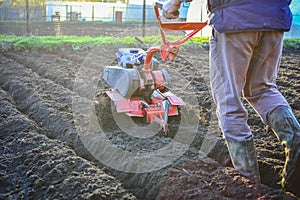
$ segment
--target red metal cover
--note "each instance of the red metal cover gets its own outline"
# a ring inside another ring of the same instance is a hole
[[[162,21],[161,26],[163,30],[193,30],[197,29],[200,30],[206,26],[207,24],[207,22],[165,22],[163,23]]]
[[[179,97],[172,93],[172,92],[169,91],[164,94],[167,96],[167,97],[171,104],[172,105],[176,106],[181,105],[186,105],[184,101],[183,102],[182,98]]]
[[[140,104],[140,100],[138,99],[127,99],[122,96],[118,91],[106,91],[107,94],[114,103],[114,104],[116,107],[116,111],[119,113],[125,113],[130,116],[132,116],[143,117],[143,113]]]
[[[186,105],[182,99],[182,98],[175,96],[171,96],[167,97],[171,104],[174,105]]]

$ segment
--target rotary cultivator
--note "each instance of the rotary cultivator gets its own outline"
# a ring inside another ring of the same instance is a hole
[[[155,3],[154,8],[163,44],[155,47],[151,47],[145,51],[139,48],[123,48],[119,49],[117,54],[118,66],[106,66],[102,77],[112,90],[105,92],[113,102],[118,113],[125,113],[131,117],[145,117],[147,123],[156,122],[160,124],[166,135],[168,130],[168,118],[171,116],[175,116],[179,115],[179,106],[183,106],[185,105],[184,101],[173,93],[170,87],[171,83],[168,72],[165,70],[159,68],[160,63],[154,56],[155,53],[160,53],[161,60],[164,62],[168,59],[172,62],[178,53],[181,45],[192,37],[204,27],[206,26],[207,22],[163,22],[159,11],[162,7],[161,3]],[[182,39],[175,41],[169,41],[164,33],[170,30],[190,31],[190,33],[186,35]]]

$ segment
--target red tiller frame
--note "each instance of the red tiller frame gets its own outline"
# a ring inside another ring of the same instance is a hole
[[[184,43],[191,38],[201,30],[207,25],[207,22],[162,22],[159,10],[160,9],[162,8],[162,4],[158,3],[154,4],[154,8],[160,31],[163,43],[161,46],[157,47],[151,47],[151,48],[147,50],[146,57],[144,65],[145,80],[145,84],[153,82],[153,81],[150,70],[151,63],[154,53],[159,52],[163,61],[164,61],[168,58],[169,58],[171,62],[176,56],[179,51],[180,45]],[[166,38],[165,31],[170,31],[173,30],[191,31],[191,32],[181,39],[176,41],[170,41]]]
[[[207,22],[162,22],[161,17],[159,12],[159,8],[161,8],[161,4],[156,4],[154,7],[155,12],[159,27],[163,43],[160,47],[151,47],[147,52],[144,69],[146,71],[150,71],[150,64],[153,56],[155,52],[161,52],[161,55],[164,62],[169,56],[170,61],[172,61],[176,56],[179,50],[180,45],[182,44],[191,38],[201,30],[207,25]],[[169,30],[174,30],[191,31],[191,32],[181,39],[176,41],[170,41],[166,38],[165,31],[171,31]]]
[[[154,53],[159,52],[163,61],[165,61],[168,57],[172,62],[179,51],[180,45],[182,44],[191,38],[206,26],[208,22],[162,22],[159,10],[162,8],[162,4],[156,3],[154,7],[155,12],[159,27],[163,43],[160,47],[151,47],[146,53],[146,58],[144,64],[144,74],[145,80],[144,84],[149,84],[157,81],[153,81],[153,75],[155,80],[156,75],[151,72],[151,63]],[[168,126],[163,116],[165,111],[161,109],[155,110],[157,109],[146,109],[147,122],[155,121],[159,123],[163,128],[165,133],[167,132]],[[170,30],[180,31],[178,30],[187,31],[192,31],[181,39],[176,41],[170,41],[166,38],[165,31],[172,31]],[[169,116],[171,110],[177,112],[177,107],[171,102],[173,97],[168,97],[168,99],[171,103],[171,109],[167,111]],[[181,102],[177,105],[184,105],[184,102]],[[181,99],[175,96],[174,95],[173,99]]]

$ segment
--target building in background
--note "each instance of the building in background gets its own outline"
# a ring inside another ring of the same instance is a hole
[[[207,12],[206,7],[207,0],[193,0],[190,4],[189,9],[187,13],[187,21],[196,22],[202,21],[203,22],[208,20]],[[208,36],[212,35],[211,34],[211,27],[209,26],[207,26],[201,30],[197,35]]]
[[[102,21],[106,22],[113,21],[140,21],[142,18],[143,1],[139,0],[134,0],[118,1],[114,0],[114,3],[104,2],[85,2],[51,1],[46,1],[46,21],[50,21],[52,20],[51,16],[58,14],[60,15],[60,21]],[[149,2],[151,1],[146,1],[146,8],[148,12],[146,12],[146,20],[154,20],[155,18],[152,5],[154,4]]]
[[[79,20],[84,21],[120,21],[120,16],[122,19],[122,21],[140,21],[142,18],[143,0],[107,0],[104,2],[84,2],[62,1],[46,1],[46,21],[51,21],[55,15],[60,15],[60,21],[75,21]],[[155,20],[155,14],[153,10],[154,0],[146,0],[146,20]],[[189,3],[185,3],[180,9],[180,20],[186,20]],[[161,0],[159,1],[163,2],[166,0]]]
[[[88,21],[103,22],[141,22],[143,17],[143,4],[145,1],[146,7],[146,12],[145,21],[150,23],[155,21],[155,14],[153,9],[153,5],[156,0],[97,0],[97,2],[91,2],[80,0],[58,0],[54,1],[46,0],[29,0],[31,3],[29,9],[30,22],[44,22],[59,21],[64,22],[68,21],[79,22],[79,23]],[[7,23],[11,22],[10,27],[13,23],[25,21],[26,15],[25,16],[26,11],[23,5],[26,0],[2,0],[2,4],[0,6],[0,22],[3,23],[7,22]],[[206,4],[207,0],[194,0],[190,3],[183,3],[180,9],[179,21],[205,21],[209,18],[207,17]],[[291,7],[293,15],[293,24],[290,32],[284,34],[286,38],[300,38],[300,5],[299,0],[292,0]],[[211,28],[208,26],[201,30],[198,35],[211,36]],[[1,25],[0,31],[6,32],[7,26]],[[167,0],[158,0],[161,2],[165,2]]]

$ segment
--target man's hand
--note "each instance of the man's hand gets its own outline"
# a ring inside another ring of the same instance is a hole
[[[178,18],[179,14],[178,8],[179,9],[181,4],[181,0],[169,0],[163,4],[163,16],[167,19],[174,19]]]

